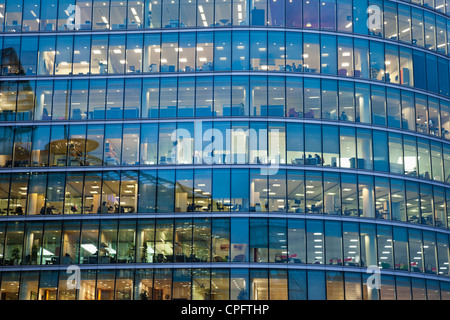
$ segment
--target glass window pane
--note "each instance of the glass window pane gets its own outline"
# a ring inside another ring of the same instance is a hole
[[[338,120],[338,102],[337,85],[337,81],[324,79],[322,82],[321,94],[322,96],[322,118],[325,119]]]
[[[369,79],[369,44],[368,40],[360,39],[354,39],[354,68],[355,70],[354,75],[356,78],[360,78]]]
[[[303,48],[304,67],[302,71],[312,73],[321,73],[320,64],[320,52],[319,35],[315,34],[308,34],[303,35],[304,39]],[[307,1],[310,2],[319,2],[315,0],[313,1]],[[303,11],[306,12],[306,10]]]
[[[413,65],[413,57],[412,50],[406,48],[400,47],[399,50],[400,63],[399,68],[400,82],[398,83],[403,84],[409,86],[414,86],[414,81],[413,74],[414,76]]]
[[[301,213],[305,213],[305,189],[304,176],[304,172],[300,170],[287,170],[287,180],[288,208],[289,212]]]
[[[157,179],[156,170],[145,170],[140,171],[139,182],[139,203],[138,212],[144,213],[147,212],[155,212],[156,208],[156,193]]]
[[[397,173],[403,173],[403,165],[402,142],[402,138],[400,134],[393,133],[389,133],[388,135],[389,143],[389,156],[390,168],[390,172]]]
[[[402,119],[402,126],[404,129],[411,130],[415,130],[415,112],[414,95],[413,93],[402,90],[401,93],[401,97]]]
[[[343,222],[342,226],[343,234],[343,243],[344,265],[349,266],[360,266],[361,264],[360,248],[359,231],[359,224],[352,222]]]
[[[160,34],[154,34],[150,33],[144,35],[144,52],[143,71],[144,73],[151,72],[157,72],[160,70],[160,66],[161,42],[161,38]],[[144,84],[146,81],[150,82],[154,79],[144,79]],[[153,6],[150,2],[148,5]],[[150,10],[150,12],[150,18],[152,15]],[[153,1],[154,3],[158,1]]]
[[[360,223],[360,230],[361,252],[361,266],[367,266],[376,265],[377,254],[376,243],[376,236],[375,225]]]
[[[325,221],[325,237],[326,259],[325,257],[326,264],[333,265],[342,265],[343,261],[342,242],[342,234],[341,223],[336,221]]]
[[[286,32],[286,71],[297,72],[301,72],[302,68],[304,55],[303,54],[303,48],[302,33],[292,32]],[[295,1],[301,1],[299,0],[292,0]]]
[[[336,37],[329,35],[321,35],[321,72],[325,74],[330,74],[334,75],[338,73],[338,65],[341,66],[341,63],[336,62],[336,45],[337,47],[336,41]]]
[[[373,161],[372,138],[372,131],[370,130],[363,129],[357,128],[357,150],[358,168],[368,169],[369,170],[373,170]]]
[[[408,233],[409,235],[409,257],[410,261],[411,271],[416,272],[423,272],[423,256],[422,235],[422,231],[418,230],[410,229]],[[414,289],[413,294],[414,296]]]
[[[339,167],[340,163],[339,144],[339,135],[338,131],[339,127],[337,126],[326,125],[322,125],[323,143],[323,154],[322,165],[327,166],[335,167]]]
[[[383,43],[372,41],[370,41],[370,78],[383,81],[385,80],[385,64],[384,45]]]
[[[171,212],[174,210],[174,206],[175,174],[174,170],[158,170],[157,194],[156,198],[157,200],[157,212]]]
[[[378,267],[385,269],[393,269],[393,251],[392,246],[393,244],[392,229],[390,226],[386,226],[378,225],[377,227],[377,231],[378,263]]]
[[[373,124],[382,125],[386,125],[386,104],[385,89],[384,87],[376,86],[371,86],[371,95],[372,118],[372,122]]]
[[[309,28],[318,29],[319,25],[319,2],[320,1],[316,0],[311,1],[303,0],[303,27],[305,28]]]
[[[315,220],[306,220],[306,229],[307,251],[307,264],[326,264],[326,261],[324,261],[325,253],[324,255],[324,250],[323,221]]]
[[[308,300],[325,300],[326,298],[325,275],[325,271],[308,270]]]
[[[344,215],[349,216],[358,216],[358,197],[357,186],[356,175],[350,174],[341,174],[342,206],[342,210]]]
[[[394,260],[395,264],[394,268],[398,270],[402,270],[407,271],[409,270],[408,263],[408,240],[407,229],[402,227],[393,227],[393,244]],[[387,248],[390,249],[392,248]]]
[[[306,270],[298,270],[290,269],[288,275],[289,282],[288,286],[289,290],[289,300],[307,300],[307,279]]]
[[[231,262],[249,262],[249,218],[231,218]]]

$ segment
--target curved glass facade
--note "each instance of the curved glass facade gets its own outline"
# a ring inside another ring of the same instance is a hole
[[[450,300],[450,3],[446,0],[400,1],[358,0],[250,0],[174,0],[140,1],[0,0],[0,300],[315,300]],[[81,274],[78,288],[69,287],[70,268],[79,268]],[[372,267],[379,267],[381,287],[374,288],[369,284]]]

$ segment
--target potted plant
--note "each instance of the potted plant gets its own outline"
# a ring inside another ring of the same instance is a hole
[[[13,261],[13,265],[18,265],[19,263],[20,257],[21,259],[20,248],[18,247],[16,247],[12,250],[11,255]]]
[[[38,254],[38,247],[35,245],[32,246],[31,255],[31,264],[37,264]]]
[[[147,242],[144,242],[143,245],[141,252],[141,261],[142,263],[146,263],[147,261],[147,253],[148,247]]]
[[[148,300],[148,292],[146,290],[142,290],[142,291],[139,296],[140,296],[140,300]]]
[[[127,262],[134,262],[135,250],[135,245],[134,243],[130,241],[128,244],[127,253]]]

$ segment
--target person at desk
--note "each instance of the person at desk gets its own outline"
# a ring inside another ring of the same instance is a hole
[[[342,111],[341,115],[340,116],[340,120],[345,121],[349,120],[348,119],[347,115],[346,115],[345,111]]]
[[[316,164],[319,165],[323,162],[322,161],[321,157],[317,154],[314,155],[316,156],[314,156],[316,160]]]
[[[97,213],[105,214],[108,213],[108,207],[106,201],[104,201],[101,206],[97,209]]]
[[[70,264],[72,263],[72,259],[69,253],[66,253],[64,257],[63,258],[63,264]]]

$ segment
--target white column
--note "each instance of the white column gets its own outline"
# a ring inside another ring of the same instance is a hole
[[[374,202],[372,186],[364,186],[362,192],[363,190],[363,216],[366,217],[374,218],[375,217],[374,210]]]
[[[35,215],[37,214],[36,210],[38,209],[37,206],[37,193],[29,193],[27,211],[28,211],[28,215]]]
[[[366,263],[367,266],[377,266],[376,257],[376,252],[375,235],[365,235],[365,241]],[[376,300],[378,299],[377,294],[377,289],[371,289],[367,288],[368,298],[370,300]]]
[[[42,92],[36,100],[35,115],[35,119],[40,120],[42,120],[45,96],[44,92],[43,94]]]
[[[365,103],[365,101],[364,97],[360,96],[359,99],[359,103],[360,111],[359,109],[360,117],[360,122],[370,123],[371,121],[370,116],[371,118],[371,114],[369,108],[369,104],[367,103]]]

